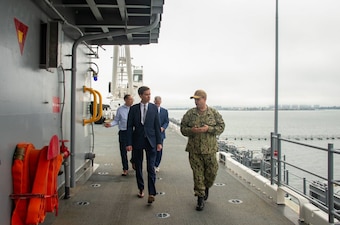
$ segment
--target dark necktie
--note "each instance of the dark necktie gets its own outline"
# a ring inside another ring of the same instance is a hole
[[[146,104],[142,104],[144,105],[143,112],[143,116],[142,121],[143,125],[144,125],[146,114]]]

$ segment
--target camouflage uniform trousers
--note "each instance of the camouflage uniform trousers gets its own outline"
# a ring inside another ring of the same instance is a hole
[[[210,188],[213,184],[217,175],[218,165],[217,159],[216,157],[216,153],[208,154],[201,154],[189,153],[189,160],[193,173],[194,184],[194,188],[195,196],[204,197],[205,195],[205,190],[206,188]]]

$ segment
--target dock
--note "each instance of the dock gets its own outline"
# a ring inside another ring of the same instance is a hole
[[[178,129],[170,127],[166,130],[167,137],[164,142],[163,156],[156,182],[157,193],[155,202],[151,205],[147,205],[147,189],[144,198],[137,198],[138,190],[134,171],[130,165],[128,177],[121,176],[122,169],[118,141],[118,127],[106,128],[98,124],[94,124],[94,152],[96,156],[94,160],[95,170],[88,180],[77,182],[76,187],[71,188],[71,195],[69,199],[60,198],[58,215],[49,212],[43,224],[50,225],[123,225],[156,225],[160,224],[177,225],[261,225],[286,225],[299,224],[297,215],[288,208],[282,205],[278,205],[267,199],[260,193],[250,189],[227,171],[224,165],[220,164],[217,177],[214,186],[210,189],[209,198],[206,202],[204,211],[195,211],[197,199],[194,195],[192,172],[188,160],[188,154],[185,150],[187,139],[180,134]],[[146,170],[143,178],[147,185]]]

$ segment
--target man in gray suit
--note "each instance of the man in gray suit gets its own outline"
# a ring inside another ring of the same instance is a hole
[[[163,145],[164,140],[166,137],[165,131],[169,125],[168,110],[162,107],[161,106],[162,100],[160,96],[156,96],[154,99],[154,102],[155,104],[158,108],[159,117],[161,129],[162,147]],[[159,167],[162,157],[163,149],[161,151],[157,151],[157,153],[155,165],[155,171],[158,172],[159,172],[160,168]]]

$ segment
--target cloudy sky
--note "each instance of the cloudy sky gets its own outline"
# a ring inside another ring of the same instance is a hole
[[[162,17],[159,43],[142,46],[131,46],[132,63],[137,66],[144,66],[144,84],[150,87],[152,96],[161,95],[163,99],[163,106],[169,107],[178,106],[191,106],[195,105],[189,98],[196,89],[204,89],[208,93],[208,105],[235,106],[268,106],[274,104],[275,82],[275,0],[211,0],[207,1],[195,0],[166,0]],[[340,0],[279,0],[279,104],[306,104],[326,106],[340,105]],[[106,51],[100,51],[100,70],[99,79],[94,86],[104,87],[102,94],[107,97],[107,83],[111,80],[112,56],[112,47],[106,46]]]

